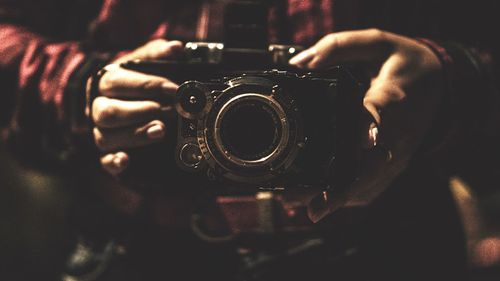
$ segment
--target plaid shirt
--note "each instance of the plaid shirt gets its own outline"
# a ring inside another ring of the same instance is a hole
[[[150,40],[161,38],[186,40],[222,40],[222,13],[225,1],[193,1],[187,4],[180,4],[176,1],[145,0],[137,1],[113,0],[79,0],[69,1],[47,0],[0,0],[0,69],[11,72],[16,79],[1,81],[9,98],[16,100],[16,108],[13,117],[8,124],[8,140],[24,155],[33,158],[41,151],[55,151],[66,146],[67,133],[70,128],[71,108],[65,101],[75,97],[84,97],[83,85],[88,75],[75,75],[88,64],[94,64],[95,57],[109,59],[134,49]],[[269,15],[269,41],[273,43],[289,43],[309,45],[334,29],[331,0],[284,0],[271,7]],[[140,201],[137,193],[125,191],[117,191],[110,187],[99,191],[106,193],[105,197],[116,199],[117,207],[124,206],[131,212]],[[73,87],[75,76],[79,86]],[[46,162],[46,155],[41,155],[41,160]],[[77,109],[83,115],[83,102],[82,107]],[[170,209],[165,212],[158,211],[163,214],[171,213]],[[164,214],[159,220],[165,220]],[[154,204],[160,207],[165,204]]]
[[[29,99],[37,100],[42,106],[53,111],[54,119],[63,122],[66,118],[63,103],[65,98],[67,82],[71,75],[92,53],[110,53],[133,49],[152,39],[158,38],[192,40],[221,40],[221,14],[223,3],[195,3],[177,7],[169,1],[146,0],[140,1],[107,0],[101,1],[66,1],[70,3],[58,3],[54,0],[1,0],[0,5],[0,41],[0,68],[17,73],[18,80],[14,88],[16,93],[30,95]],[[271,21],[270,40],[273,42],[286,40],[298,44],[310,44],[333,29],[331,1],[325,0],[304,1],[298,0],[291,0],[283,5],[284,11],[272,10],[270,15]],[[278,30],[284,23],[278,23],[279,17],[286,17],[287,31]],[[279,38],[278,34],[290,34],[290,38]],[[80,92],[71,94],[84,95]],[[58,9],[55,4],[61,4]]]
[[[41,126],[31,116],[27,117],[23,112],[41,111],[52,124],[51,129],[63,128],[68,117],[63,104],[67,95],[83,95],[82,91],[67,91],[67,85],[72,74],[95,54],[112,53],[133,49],[152,39],[159,38],[191,40],[221,40],[221,19],[222,1],[173,1],[151,0],[136,1],[114,0],[0,0],[0,82],[4,91],[4,101],[16,101],[18,106],[12,126],[36,131]],[[357,0],[275,0],[270,13],[270,42],[310,45],[327,33],[338,30],[377,27],[406,35],[431,38],[450,39],[478,44],[490,41],[486,27],[493,27],[491,14],[495,9],[486,1],[478,2],[474,9],[454,3],[454,13],[444,19],[439,13],[446,12],[449,2],[437,3],[430,1],[405,1],[404,4],[394,0],[379,1]],[[5,102],[0,105],[0,123],[10,117],[11,103]],[[462,17],[464,13],[475,19],[467,23]],[[473,30],[483,30],[482,34]],[[492,56],[482,56],[490,60]]]
[[[8,123],[10,135],[20,133],[19,147],[26,153],[30,149],[36,152],[40,144],[47,146],[64,146],[64,132],[69,131],[69,112],[65,101],[72,97],[83,99],[86,75],[74,75],[94,58],[111,57],[135,48],[150,40],[159,38],[189,40],[221,40],[223,1],[101,0],[0,0],[0,65],[3,100],[0,104],[0,121]],[[461,39],[453,37],[455,29],[445,30],[455,23],[443,22],[439,16],[440,6],[449,6],[428,1],[424,4],[417,1],[400,1],[340,0],[276,0],[269,14],[270,23],[269,40],[274,43],[292,43],[308,46],[331,31],[371,27],[377,27],[410,36],[429,37],[436,36],[447,39]],[[78,79],[76,87],[69,87],[73,77]],[[463,35],[462,24],[457,26]],[[83,115],[83,107],[76,109]],[[482,108],[479,103],[476,107],[479,112]],[[12,115],[12,106],[15,102],[15,109]]]

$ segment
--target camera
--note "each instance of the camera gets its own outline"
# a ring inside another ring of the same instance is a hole
[[[179,171],[175,173],[186,178],[217,182],[219,186],[250,187],[268,189],[297,186],[344,186],[356,178],[360,145],[359,117],[362,111],[362,98],[360,85],[346,68],[339,66],[318,72],[307,72],[287,65],[289,58],[302,49],[298,46],[270,45],[266,48],[227,48],[223,43],[207,42],[190,42],[185,44],[184,58],[176,61],[130,61],[122,67],[167,77],[180,85],[175,96],[171,100],[177,113],[177,132],[173,157]]]
[[[267,23],[268,8],[264,1],[229,1],[225,10],[224,21],[224,40],[220,42],[189,42],[185,44],[183,56],[172,61],[132,61],[122,64],[124,68],[165,77],[180,85],[175,96],[168,97],[167,104],[172,104],[176,111],[176,136],[164,143],[136,153],[131,166],[135,165],[142,183],[174,182],[185,187],[214,185],[219,190],[228,188],[233,190],[278,189],[285,187],[305,187],[310,186],[335,187],[347,187],[357,176],[360,150],[360,117],[363,109],[361,87],[359,83],[347,68],[339,66],[317,72],[309,72],[290,66],[287,61],[302,50],[301,46],[268,44]],[[154,165],[133,164],[150,162],[157,158]]]

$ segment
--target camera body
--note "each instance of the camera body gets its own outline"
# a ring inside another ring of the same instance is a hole
[[[134,61],[124,64],[122,67],[167,77],[181,85],[172,101],[177,112],[177,133],[173,155],[178,170],[177,175],[192,180],[216,182],[217,186],[248,187],[266,189],[315,186],[329,187],[336,186],[346,186],[356,178],[358,169],[360,145],[359,119],[362,112],[362,96],[360,86],[348,70],[340,66],[319,72],[307,72],[287,65],[289,58],[302,49],[297,46],[271,45],[266,49],[226,48],[223,43],[191,42],[185,45],[185,57],[176,61]]]

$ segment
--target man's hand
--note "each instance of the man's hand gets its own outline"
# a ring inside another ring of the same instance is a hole
[[[161,141],[165,136],[169,126],[159,119],[167,108],[161,101],[164,97],[176,93],[177,85],[166,78],[145,74],[121,68],[120,63],[138,59],[147,60],[170,58],[178,54],[182,48],[182,43],[178,41],[155,40],[116,60],[106,67],[107,72],[103,75],[99,83],[99,90],[100,96],[95,99],[87,113],[91,113],[95,126],[93,130],[94,139],[98,148],[106,153],[101,159],[101,163],[104,169],[115,176],[127,167],[129,160],[127,153],[123,149],[142,146]],[[90,80],[87,84],[87,92],[90,92]]]
[[[368,203],[384,190],[407,165],[431,125],[444,91],[444,81],[441,63],[433,51],[423,44],[415,40],[380,30],[371,29],[367,30],[340,32],[327,35],[312,47],[302,52],[290,60],[290,64],[306,69],[320,69],[339,64],[361,63],[371,74],[371,82],[364,98],[364,106],[369,113],[364,124],[365,129],[360,135],[365,141],[368,156],[363,165],[361,178],[343,194],[336,193],[335,188],[328,192],[313,195],[307,194],[294,198],[307,204],[310,218],[316,222],[328,214],[347,204]]]

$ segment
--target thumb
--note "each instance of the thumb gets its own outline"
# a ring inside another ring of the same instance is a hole
[[[144,45],[125,55],[116,60],[115,63],[121,63],[133,60],[153,60],[171,58],[178,56],[182,52],[183,46],[182,42],[178,41],[169,41],[162,39],[158,39],[149,42]]]
[[[326,216],[336,211],[345,205],[353,194],[351,189],[356,186],[355,181],[351,186],[346,189],[333,187],[318,194],[310,199],[307,207],[308,216],[310,220],[316,223]],[[365,106],[361,120],[360,131],[362,142],[362,148],[368,150],[374,148],[379,140],[378,124],[380,124],[380,117],[374,105],[370,103],[365,102]]]

